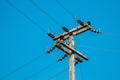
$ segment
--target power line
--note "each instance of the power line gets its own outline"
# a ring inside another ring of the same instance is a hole
[[[36,22],[30,17],[23,12],[19,9],[11,2],[8,0],[4,0],[18,12],[25,17],[35,25],[43,32],[46,33],[48,32],[44,29]]]
[[[120,53],[120,50],[114,50],[103,48],[94,47],[90,46],[80,45],[79,47],[87,48],[92,49],[98,50],[101,51],[111,52],[116,53],[114,52],[119,53]],[[78,45],[77,44],[77,46],[78,46]]]
[[[56,1],[68,14],[70,14],[70,16],[72,16],[76,21],[77,19],[72,12],[71,12],[66,8],[57,0]]]
[[[41,5],[36,4],[33,0],[28,0],[34,5],[47,16],[58,25],[61,27],[63,26],[54,18],[50,15],[43,9],[39,6]]]
[[[84,76],[81,65],[80,67],[80,71],[82,80],[85,80]]]
[[[66,67],[66,68],[55,74],[48,79],[49,80],[51,80],[59,76],[69,69],[69,67]],[[84,80],[84,77],[82,71],[81,69],[82,80]],[[75,66],[79,63],[73,65],[75,65]]]
[[[68,67],[59,72],[54,75],[47,80],[52,80],[54,78],[59,76],[65,72],[68,68]]]
[[[9,73],[1,78],[0,79],[1,80],[3,80],[7,78],[15,73],[19,71],[25,67],[26,67],[32,63],[36,61],[45,55],[46,54],[42,54],[38,56],[26,63],[14,70]]]
[[[113,34],[107,33],[103,33],[103,35],[110,36],[111,37],[120,38],[120,34]]]
[[[41,69],[37,72],[36,72],[29,76],[24,79],[24,80],[28,80],[32,78],[46,70],[56,64],[57,62],[56,61],[52,63],[42,69]]]

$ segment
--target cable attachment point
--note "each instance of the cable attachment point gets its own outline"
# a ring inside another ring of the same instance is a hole
[[[59,62],[61,61],[67,57],[67,54],[64,55],[64,56],[58,59],[58,63]]]
[[[80,61],[77,61],[74,63],[75,67],[79,62]]]
[[[62,35],[60,35],[60,40],[63,40],[64,36]]]
[[[50,36],[52,38],[56,37],[51,33],[49,31],[48,36]]]
[[[78,25],[79,24],[83,26],[84,26],[84,24],[79,18],[77,21]]]
[[[102,32],[98,31],[100,30],[90,29],[90,31],[95,33],[100,34]]]
[[[65,44],[70,45],[70,43],[69,42],[65,42]]]
[[[89,21],[86,23],[89,25],[91,25],[91,22]]]
[[[65,32],[69,32],[69,29],[64,26],[62,28]]]
[[[56,47],[54,46],[45,52],[48,54],[53,51]]]

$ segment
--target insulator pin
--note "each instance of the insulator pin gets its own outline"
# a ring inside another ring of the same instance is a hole
[[[91,25],[91,22],[89,21],[86,23],[89,25]]]
[[[48,37],[49,36],[52,38],[56,37],[53,35],[54,34],[48,33]]]
[[[77,20],[77,23],[83,26],[84,24],[81,20]]]
[[[67,54],[64,55],[64,56],[58,59],[58,63],[59,62],[61,61],[67,57]]]
[[[64,26],[62,28],[64,31],[69,32],[69,29]]]
[[[90,29],[90,31],[98,34],[101,33],[99,30],[96,30]]]
[[[54,45],[53,47],[46,51],[46,53],[49,53],[53,51],[56,47]]]
[[[77,60],[74,65],[76,66],[79,62]]]

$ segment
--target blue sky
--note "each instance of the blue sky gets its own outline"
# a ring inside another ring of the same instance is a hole
[[[51,54],[46,55],[45,52],[54,45],[54,41],[49,37],[47,36],[46,32],[49,31],[55,35],[57,35],[63,33],[63,31],[59,25],[58,25],[52,20],[37,8],[34,4],[29,1],[31,0],[8,0],[13,4],[22,12],[37,23],[39,26],[36,25],[10,5],[6,0],[0,0],[0,79],[5,80],[26,80],[24,79],[31,80],[68,80],[69,78],[69,57],[68,57],[61,62],[57,62],[57,61],[60,57],[64,55],[64,53],[56,48]],[[120,16],[120,1],[118,0],[59,0],[64,6],[72,12],[72,14],[81,20],[86,23],[88,20],[91,21],[93,29],[97,29],[101,30],[102,34],[96,34],[89,31],[86,32],[75,37],[75,48],[89,57],[89,60],[87,61],[84,60],[83,63],[79,63],[75,68],[75,79],[78,80],[92,80],[120,80],[120,34],[119,30],[120,30],[119,24]],[[70,14],[69,14],[62,8],[60,6],[56,1],[57,0],[34,0],[34,2],[40,6],[42,8],[50,15],[56,19],[60,24],[65,26],[69,29],[71,29],[79,25],[73,18]],[[36,57],[40,57],[41,58],[37,59],[36,58]],[[31,77],[32,76],[35,72],[35,75]],[[30,61],[33,60],[36,59],[35,61]]]

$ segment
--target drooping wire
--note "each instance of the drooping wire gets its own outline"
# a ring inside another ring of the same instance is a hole
[[[82,70],[82,66],[80,66],[79,70],[80,68],[80,71],[82,80],[85,80],[84,75]]]
[[[1,80],[3,80],[14,74],[24,68],[28,66],[32,63],[38,60],[46,54],[42,54],[38,56],[26,63],[22,65],[14,70],[10,72],[6,75],[1,78],[0,79]]]
[[[50,77],[48,80],[51,80],[59,76],[64,73],[64,72],[68,70],[68,67],[59,72]]]
[[[34,5],[47,16],[58,25],[61,27],[63,26],[54,18],[43,9],[39,6],[41,5],[39,5],[32,0],[28,0]]]
[[[120,53],[120,50],[114,50],[103,48],[99,48],[90,46],[80,45],[81,46],[76,45],[76,46],[86,48],[93,49],[101,51],[109,52],[112,53],[110,52],[116,53],[114,52],[119,53]]]
[[[57,0],[56,1],[68,14],[70,14],[70,16],[72,16],[75,20],[79,20],[75,17],[77,16],[74,16],[74,14],[66,8]]]
[[[47,80],[51,80],[61,75],[69,69],[69,67],[66,67],[66,68],[59,72],[55,74],[51,77]],[[82,71],[81,69],[82,80],[84,80],[84,77]],[[74,64],[75,66],[79,63],[76,64],[77,63]]]
[[[113,34],[107,33],[103,33],[103,35],[104,35],[116,38],[120,38],[120,34]]]
[[[52,63],[42,69],[41,69],[37,72],[36,72],[29,76],[24,79],[25,80],[29,80],[30,79],[43,72],[49,68],[53,66],[58,62],[56,61]]]
[[[19,9],[11,2],[9,0],[5,0],[9,5],[13,7],[16,11],[26,18],[39,28],[42,32],[47,33],[47,31],[41,26],[30,17],[23,12]]]

